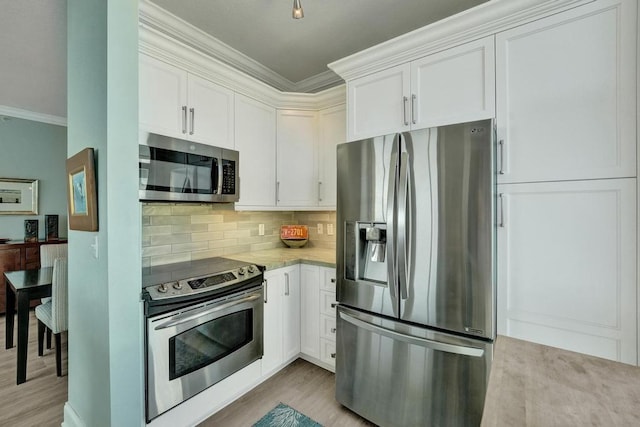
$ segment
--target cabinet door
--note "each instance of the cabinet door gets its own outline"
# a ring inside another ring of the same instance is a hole
[[[139,118],[140,128],[147,131],[178,138],[187,138],[186,112],[187,104],[187,72],[151,57],[141,54],[139,62]]]
[[[225,148],[234,149],[234,92],[202,78],[189,74],[188,79],[188,124],[189,139],[198,142]]]
[[[262,375],[268,375],[281,365],[284,359],[283,348],[283,334],[282,330],[283,322],[283,318],[282,314],[283,306],[284,276],[280,270],[265,272],[266,289],[265,290],[266,298],[264,306],[264,354],[262,360]]]
[[[278,206],[296,207],[317,206],[318,202],[317,142],[316,119],[317,113],[312,111],[279,110],[277,114],[277,200]]]
[[[635,24],[637,1],[597,1],[496,35],[497,117],[499,147],[498,154],[499,182],[523,182],[636,176],[636,70],[635,61],[636,41]]]
[[[412,129],[417,129],[491,118],[495,117],[495,76],[494,53],[494,37],[490,36],[476,41],[422,58],[411,63],[411,117]]]
[[[347,140],[351,141],[408,130],[410,126],[410,98],[410,64],[403,64],[377,73],[352,80],[347,83],[347,103],[348,107],[347,120]]]
[[[301,352],[309,356],[320,359],[320,281],[319,267],[310,265],[303,264],[300,266],[301,278]]]
[[[300,352],[300,273],[299,266],[288,267],[283,273],[284,277],[283,308],[283,340],[284,362],[288,361],[296,357]]]
[[[240,198],[235,207],[275,207],[276,169],[276,112],[274,108],[244,96],[235,94],[235,149],[240,152],[241,166],[239,171],[240,177]]]
[[[619,179],[498,185],[498,310],[497,315],[498,333],[518,338],[632,364],[636,364],[636,235],[636,179]]]
[[[318,163],[319,169],[319,194],[318,196],[319,206],[335,207],[337,194],[336,145],[346,142],[346,109],[344,104],[320,111],[319,116],[319,159]]]

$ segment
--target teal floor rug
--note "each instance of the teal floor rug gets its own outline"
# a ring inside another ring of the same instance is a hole
[[[254,427],[322,427],[322,425],[316,422],[292,408],[282,403],[280,403],[256,423],[255,422]]]

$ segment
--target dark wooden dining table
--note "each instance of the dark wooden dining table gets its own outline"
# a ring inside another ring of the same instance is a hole
[[[53,267],[7,272],[3,273],[6,279],[6,336],[5,349],[13,348],[14,320],[17,306],[17,384],[25,383],[26,379],[29,317],[29,308],[31,300],[47,297],[51,296]]]

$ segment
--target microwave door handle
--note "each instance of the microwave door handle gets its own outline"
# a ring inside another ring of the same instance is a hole
[[[218,159],[214,157],[213,156],[211,163],[211,190],[213,194],[219,194],[217,193],[218,185],[218,180],[219,176],[218,171]]]
[[[180,313],[168,319],[168,321],[159,325],[154,328],[156,330],[160,330],[180,325],[188,322],[200,317],[206,316],[213,313],[227,309],[231,307],[255,300],[260,298],[259,292],[248,296],[237,299],[230,300],[224,303],[217,305],[217,303],[214,307],[206,306],[194,311],[190,311],[186,313]]]
[[[217,170],[218,168],[217,194],[218,194],[222,196],[223,178],[223,160],[222,155],[219,160]]]

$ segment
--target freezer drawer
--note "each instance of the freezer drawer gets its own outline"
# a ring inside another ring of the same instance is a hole
[[[480,426],[492,356],[493,343],[454,336],[364,313],[339,305],[338,309],[337,330],[336,383],[336,399],[343,405],[380,426]]]

